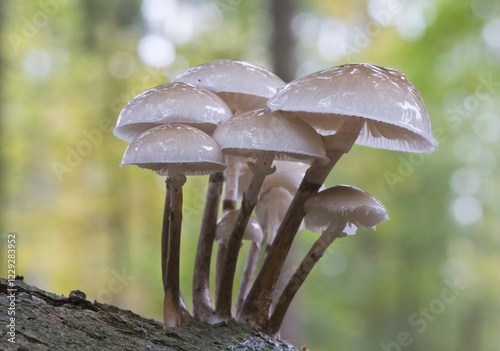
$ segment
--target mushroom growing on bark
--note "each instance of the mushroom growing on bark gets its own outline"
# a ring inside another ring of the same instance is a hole
[[[350,186],[340,185],[322,191],[308,199],[304,204],[305,218],[305,226],[312,231],[322,231],[321,235],[313,245],[292,276],[285,287],[270,317],[266,330],[271,335],[277,335],[284,317],[291,302],[298,290],[314,267],[314,266],[334,240],[347,234],[354,234],[358,228],[368,228],[373,229],[382,221],[389,219],[387,211],[380,201],[360,189]]]
[[[433,139],[428,114],[421,96],[413,84],[399,71],[369,64],[349,64],[331,68],[294,80],[268,101],[268,108],[273,111],[282,111],[306,121],[324,136],[327,153],[330,162],[326,164],[313,163],[306,173],[302,182],[279,228],[272,246],[248,296],[240,315],[240,321],[258,327],[266,324],[273,293],[279,274],[304,215],[303,205],[306,200],[317,192],[341,156],[348,152],[355,142],[372,147],[411,152],[433,152],[438,143]]]
[[[162,262],[166,262],[162,269],[164,288],[164,327],[176,327],[190,318],[188,312],[183,304],[179,288],[179,270],[182,215],[182,187],[186,180],[185,175],[195,175],[208,174],[222,171],[225,167],[223,156],[219,146],[209,135],[193,127],[179,124],[173,125],[162,125],[149,130],[142,134],[129,145],[125,151],[121,165],[136,165],[142,168],[152,169],[161,175],[166,176],[167,192],[162,231]]]
[[[232,288],[237,260],[243,233],[249,218],[256,204],[259,192],[266,175],[273,173],[276,169],[271,165],[274,159],[285,159],[309,162],[318,159],[320,164],[328,161],[325,156],[323,141],[313,128],[300,119],[283,117],[279,112],[273,113],[266,109],[236,115],[218,125],[213,135],[214,139],[218,142],[225,155],[235,155],[253,158],[257,161],[248,163],[253,175],[248,190],[244,193],[238,218],[228,243],[228,249],[223,271],[221,273],[221,283],[226,285],[220,288],[217,298],[216,313],[221,320],[227,320],[231,318],[231,306]]]
[[[243,61],[225,60],[216,60],[188,69],[174,78],[174,82],[182,82],[191,84],[213,92],[225,101],[233,113],[240,113],[264,107],[268,99],[286,84],[281,79],[271,72],[261,67]],[[195,261],[193,284],[193,311],[195,318],[205,322],[211,317],[212,310],[209,292],[209,280],[211,255],[223,177],[223,173],[216,173],[210,177],[205,208]],[[236,208],[236,193],[238,186],[239,167],[243,161],[236,157],[228,157],[226,161],[228,166],[225,172],[225,195],[222,208],[226,211]]]
[[[116,136],[127,141],[132,141],[145,131],[159,125],[166,124],[186,124],[197,128],[210,135],[218,123],[230,117],[232,114],[227,105],[214,92],[182,82],[174,82],[161,85],[150,89],[133,98],[121,111],[116,126],[113,131]],[[207,192],[207,198],[202,227],[202,233],[210,233],[206,236],[200,235],[201,249],[200,256],[207,260],[209,266],[215,228],[215,222],[218,211],[223,182],[223,176],[221,172],[217,172],[209,176],[211,186]],[[199,293],[195,294],[193,298],[196,307],[206,304],[210,310],[210,298],[207,278],[206,284],[200,283]],[[195,270],[195,278],[203,277],[203,269]],[[200,308],[194,308],[194,317],[199,318]],[[214,218],[212,227],[209,223],[212,217]],[[212,314],[209,309],[205,314]],[[164,268],[166,262],[161,264]],[[165,259],[165,255],[161,256]]]

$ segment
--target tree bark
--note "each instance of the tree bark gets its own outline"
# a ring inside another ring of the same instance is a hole
[[[17,350],[42,351],[49,350],[117,350],[151,351],[176,350],[202,351],[232,350],[236,351],[251,350],[275,351],[299,350],[284,342],[273,339],[255,330],[244,327],[233,322],[216,326],[193,321],[181,327],[165,330],[160,322],[142,317],[130,311],[120,309],[114,306],[86,300],[85,294],[79,291],[70,292],[69,297],[59,296],[26,284],[21,278],[16,279],[11,287],[10,282],[0,277],[0,350],[12,351]],[[15,324],[14,333],[9,326]],[[10,318],[15,318],[13,323]]]

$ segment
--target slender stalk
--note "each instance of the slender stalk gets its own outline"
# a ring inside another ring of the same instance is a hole
[[[219,296],[220,287],[221,283],[221,272],[223,271],[224,263],[227,251],[228,239],[223,239],[225,240],[219,240],[218,243],[217,259],[216,264],[216,272],[215,287],[216,285],[215,292],[215,297]]]
[[[249,187],[243,195],[240,211],[228,243],[228,247],[224,265],[220,280],[221,284],[216,299],[216,315],[219,321],[226,321],[232,318],[231,313],[232,291],[238,256],[242,241],[243,235],[251,214],[256,204],[260,189],[266,176],[274,172],[276,168],[271,166],[274,157],[274,153],[264,153],[258,157],[255,163],[249,162],[249,166],[253,174]]]
[[[169,238],[170,220],[170,211],[171,213],[170,204],[170,191],[168,185],[166,185],[166,191],[164,207],[162,228],[161,237],[161,266],[162,280],[164,291],[166,286],[167,259],[169,250],[169,243],[168,236]]]
[[[313,245],[306,255],[285,287],[272,313],[265,331],[270,335],[275,335],[278,333],[286,313],[291,302],[295,296],[298,290],[301,286],[318,261],[323,255],[326,250],[336,238],[343,236],[345,235],[341,232],[345,229],[346,221],[344,218],[340,223],[336,223],[332,224],[327,228]]]
[[[239,158],[232,156],[227,156],[226,161],[227,165],[228,165],[225,171],[225,178],[226,182],[225,189],[225,194],[223,202],[223,209],[224,213],[232,210],[236,208],[237,201],[238,195],[238,188],[240,172],[241,165],[240,162],[241,162]]]
[[[219,207],[224,177],[222,172],[218,172],[210,175],[206,198],[204,211],[200,233],[195,260],[193,279],[193,310],[194,318],[203,322],[207,322],[213,313],[209,287],[211,258],[213,245],[215,234]]]
[[[261,269],[246,299],[239,317],[239,321],[253,327],[262,328],[267,322],[274,289],[284,263],[296,234],[305,215],[302,204],[318,191],[330,172],[341,157],[350,150],[364,125],[361,119],[353,117],[350,121],[343,124],[334,136],[329,141],[333,146],[330,150],[327,145],[327,155],[331,162],[323,166],[315,161],[307,171],[278,230],[277,234]]]
[[[238,294],[237,298],[236,311],[237,316],[241,310],[242,305],[251,287],[251,285],[259,259],[260,248],[261,248],[263,243],[252,242],[248,254],[247,259],[244,266]]]
[[[183,323],[188,318],[189,314],[183,304],[179,286],[180,254],[181,229],[182,221],[182,204],[183,200],[182,187],[186,180],[184,175],[180,174],[167,179],[167,187],[169,188],[170,200],[170,226],[168,237],[168,244],[166,266],[166,274],[164,290],[165,290],[164,303],[164,324],[166,328],[176,327]]]

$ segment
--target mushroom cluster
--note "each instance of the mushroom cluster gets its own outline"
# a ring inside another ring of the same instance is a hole
[[[161,264],[164,293],[163,315],[165,328],[178,326],[193,318],[203,322],[216,323],[232,320],[260,329],[271,335],[277,336],[289,304],[315,264],[334,240],[355,233],[358,228],[375,228],[378,223],[388,219],[388,212],[378,200],[362,190],[346,185],[339,185],[322,190],[325,180],[339,159],[356,144],[385,149],[412,152],[431,152],[437,147],[423,100],[414,85],[399,71],[369,64],[348,64],[330,68],[286,83],[266,69],[242,61],[218,60],[194,67],[180,74],[170,83],[149,89],[131,100],[120,113],[114,133],[117,137],[130,142],[123,156],[122,165],[134,165],[152,170],[166,178],[166,194],[161,237]],[[193,312],[188,312],[179,288],[180,247],[182,223],[182,188],[188,175],[209,175],[206,200],[196,254],[193,278]],[[308,230],[322,233],[283,288],[276,294],[277,282],[293,241],[303,221]],[[236,301],[232,300],[239,253],[244,239],[250,243]],[[209,285],[214,241],[218,243],[215,288],[212,293]]]

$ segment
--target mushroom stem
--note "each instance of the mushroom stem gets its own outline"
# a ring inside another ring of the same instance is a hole
[[[251,287],[251,282],[252,282],[259,259],[260,249],[263,243],[252,242],[248,254],[247,259],[244,266],[237,298],[236,311],[236,315],[238,315],[241,309],[243,303]]]
[[[318,191],[330,172],[341,157],[348,152],[356,140],[364,125],[363,119],[353,117],[342,124],[336,134],[330,137],[329,144],[334,144],[335,140],[339,140],[339,147],[327,151],[327,155],[330,160],[328,164],[322,166],[320,162],[314,161],[306,173],[277,232],[276,236],[256,279],[246,299],[239,317],[240,321],[252,327],[261,327],[266,324],[274,290],[284,263],[296,234],[305,215],[303,203]]]
[[[182,204],[183,200],[182,187],[186,181],[186,177],[181,174],[167,178],[167,187],[169,188],[170,200],[170,214],[166,265],[166,273],[164,289],[165,290],[164,303],[164,324],[166,328],[176,327],[189,319],[189,314],[185,307],[181,297],[179,285],[180,247],[182,216]]]
[[[166,282],[167,262],[169,248],[169,242],[170,216],[171,209],[170,206],[170,188],[166,185],[166,191],[164,207],[162,227],[161,238],[161,264],[162,282],[165,291]],[[168,179],[164,182],[167,184]]]
[[[223,202],[223,209],[224,213],[236,208],[237,201],[238,195],[238,187],[240,172],[241,165],[239,160],[232,156],[228,156],[226,160],[228,166],[225,171],[225,194]]]
[[[204,211],[198,243],[195,261],[193,279],[193,314],[195,319],[203,322],[207,322],[213,313],[209,287],[211,257],[217,222],[218,213],[224,178],[222,171],[217,173],[210,175],[206,198]]]
[[[225,259],[227,251],[227,247],[228,243],[227,239],[223,239],[225,240],[219,240],[218,243],[218,249],[216,267],[215,292],[215,296],[219,295],[221,280],[221,274],[223,270],[224,264]]]
[[[216,299],[216,315],[220,321],[226,321],[231,319],[231,313],[232,291],[238,256],[241,245],[244,232],[250,217],[255,207],[261,187],[266,176],[276,171],[276,167],[272,166],[272,162],[274,158],[274,153],[270,152],[263,152],[257,159],[255,163],[249,162],[248,164],[253,174],[253,176],[248,189],[244,192],[239,213],[228,243],[227,253],[224,262],[224,266],[220,278],[220,287]]]
[[[299,289],[320,258],[321,258],[326,250],[332,243],[335,239],[344,236],[343,231],[346,225],[346,221],[343,217],[341,220],[331,224],[316,241],[306,255],[288,282],[279,298],[277,303],[266,327],[266,332],[270,335],[275,335],[278,333],[286,313],[291,302]]]

